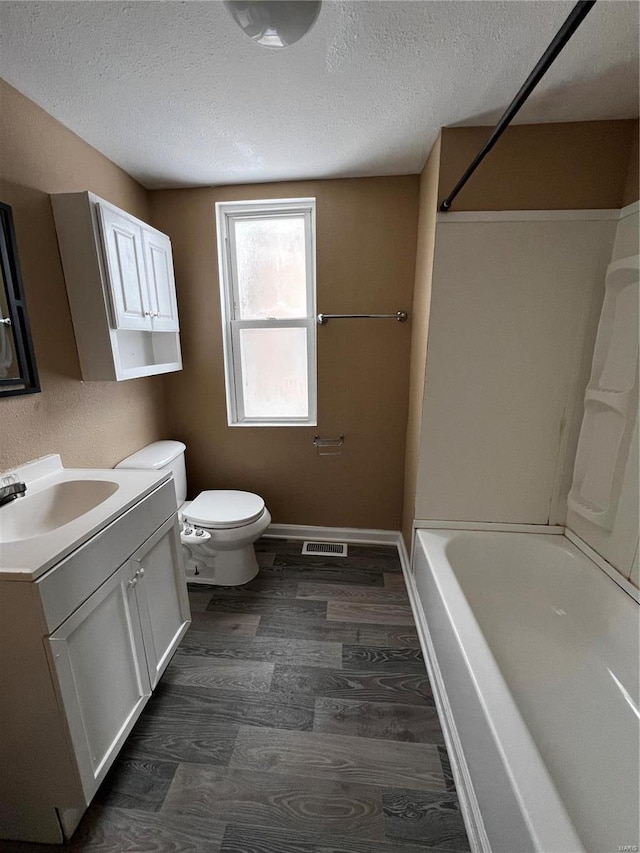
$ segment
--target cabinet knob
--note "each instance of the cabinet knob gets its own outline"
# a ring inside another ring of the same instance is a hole
[[[133,587],[137,586],[138,578],[137,573],[132,579],[128,581],[128,587]]]
[[[136,576],[142,577],[145,573],[145,570],[142,566],[136,574]]]

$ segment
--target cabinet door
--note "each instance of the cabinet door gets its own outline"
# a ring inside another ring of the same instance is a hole
[[[96,590],[47,640],[54,669],[57,675],[60,697],[66,714],[71,738],[85,796],[88,803],[98,787],[139,715],[151,692],[146,663],[131,563],[127,562]]]
[[[153,690],[190,623],[190,615],[185,574],[182,562],[182,556],[177,515],[174,515],[153,534],[131,558],[134,575],[139,580],[136,589],[149,675]]]
[[[179,327],[177,309],[171,245],[169,237],[154,229],[143,229],[143,238],[152,325],[154,331],[178,331]]]
[[[141,225],[123,211],[101,202],[97,206],[108,276],[108,282],[116,329],[151,330],[152,324],[151,309],[149,302],[144,257],[143,232]]]

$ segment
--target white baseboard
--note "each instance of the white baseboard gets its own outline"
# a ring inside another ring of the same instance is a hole
[[[337,527],[329,527],[286,524],[270,524],[263,536],[271,538],[280,538],[300,540],[308,539],[351,542],[355,544],[380,544],[397,546],[401,535],[399,531]]]
[[[403,541],[398,547],[403,565],[404,577],[422,651],[444,737],[462,814],[472,853],[491,853],[491,849],[471,780],[444,684],[443,678],[438,664],[424,612],[416,589],[413,575],[408,561],[403,560],[402,551],[406,554]]]
[[[398,552],[405,579],[411,574],[411,568],[410,559],[405,544],[403,536],[400,534],[397,544]]]

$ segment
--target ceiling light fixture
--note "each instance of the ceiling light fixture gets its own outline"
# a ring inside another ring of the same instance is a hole
[[[238,25],[248,37],[262,46],[270,48],[282,48],[290,46],[306,35],[315,23],[320,10],[321,0],[224,0],[224,4]]]

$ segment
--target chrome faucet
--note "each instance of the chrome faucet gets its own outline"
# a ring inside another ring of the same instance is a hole
[[[25,495],[27,488],[26,484],[17,480],[17,475],[9,475],[4,477],[0,478],[0,507],[18,497]]]

